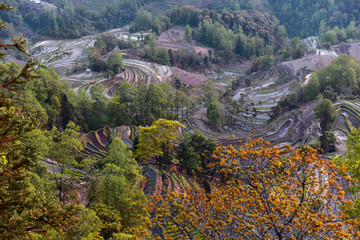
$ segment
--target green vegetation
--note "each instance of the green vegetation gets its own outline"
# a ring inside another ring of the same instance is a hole
[[[188,97],[180,90],[176,90],[170,85],[165,83],[158,86],[151,83],[148,88],[142,81],[136,89],[131,83],[123,82],[117,89],[113,98],[107,106],[103,108],[109,117],[109,125],[113,126],[126,125],[146,125],[151,123],[160,118],[164,118],[177,120],[180,116],[185,118],[185,113],[189,111],[192,104]]]
[[[171,162],[174,148],[174,144],[179,135],[179,131],[185,127],[177,121],[171,121],[163,119],[159,119],[149,127],[140,127],[140,132],[139,143],[136,150],[136,156],[140,161],[148,160],[152,157],[156,157],[156,162],[162,165],[168,166]]]
[[[308,83],[302,88],[297,82],[293,86],[293,93],[284,97],[279,101],[277,106],[272,109],[272,118],[274,118],[285,111],[293,109],[304,103],[314,100],[320,93],[323,97],[335,102],[339,95],[351,95],[359,93],[359,89],[360,75],[359,77],[360,66],[355,59],[347,55],[341,55],[332,62],[328,67],[320,69],[312,73]]]
[[[208,104],[207,108],[206,115],[208,119],[211,126],[221,126],[223,121],[222,110],[220,104],[220,103],[215,100],[213,100]]]
[[[140,10],[136,13],[136,17],[134,20],[131,24],[130,32],[135,32],[152,30],[156,35],[160,35],[162,32],[167,30],[170,26],[170,20],[169,18],[165,16],[157,17],[151,16],[153,15],[149,12],[144,10]]]
[[[254,9],[250,0],[203,1],[209,8],[179,7],[154,15],[147,10],[152,0],[131,0],[89,1],[93,6],[81,6],[82,0],[74,1],[66,0],[48,1],[36,10],[26,7],[25,0],[7,0],[17,8],[14,12],[0,11],[0,17],[11,22],[9,31],[2,36],[11,37],[15,29],[22,30],[30,27],[37,37],[70,38],[131,23],[128,41],[112,33],[97,34],[93,47],[82,45],[76,65],[87,60],[89,66],[82,66],[101,73],[81,72],[79,66],[73,73],[56,65],[55,57],[45,59],[75,84],[78,93],[51,68],[30,59],[23,67],[15,63],[0,63],[0,239],[151,239],[157,237],[203,239],[303,238],[358,239],[360,234],[358,191],[360,131],[354,129],[349,136],[346,156],[337,157],[334,162],[319,157],[314,149],[304,146],[298,148],[284,147],[285,143],[302,144],[307,140],[298,135],[305,132],[319,133],[316,121],[310,128],[296,118],[313,107],[314,117],[320,123],[320,139],[313,140],[312,145],[323,149],[325,154],[334,150],[337,139],[333,131],[334,122],[339,126],[336,134],[348,134],[340,131],[360,124],[360,103],[356,100],[359,94],[360,66],[356,60],[346,55],[339,56],[326,68],[316,70],[305,83],[293,82],[289,89],[292,93],[282,98],[272,112],[272,119],[284,114],[281,125],[268,126],[263,132],[277,131],[265,137],[272,143],[282,140],[276,147],[260,138],[241,142],[237,139],[222,139],[235,132],[243,139],[252,127],[267,120],[266,112],[279,99],[274,95],[288,91],[275,80],[280,76],[277,68],[267,68],[280,61],[301,58],[306,50],[296,32],[303,37],[319,26],[291,30],[294,37],[290,40],[279,20]],[[317,1],[311,10],[303,0],[296,9],[289,8],[294,2],[288,0],[277,14],[294,13],[295,22],[310,16],[309,23],[319,22],[320,41],[323,46],[358,38],[359,32],[354,21],[347,25],[357,14],[353,1],[338,3]],[[26,54],[26,39],[16,37],[11,44],[0,41],[0,57],[18,50]],[[166,65],[195,69],[214,76],[214,82],[204,77],[175,68],[137,61],[140,59]],[[269,1],[258,8],[277,7],[282,1]],[[306,103],[306,109],[286,114],[290,110],[297,108]],[[49,48],[52,54],[57,54],[63,47]],[[175,28],[158,38],[161,33],[176,25],[184,26]],[[344,98],[355,101],[337,101],[337,112],[332,102]],[[321,22],[324,11],[328,13],[328,22]],[[257,75],[267,78],[266,82],[258,82]],[[233,63],[227,69],[220,68],[223,63]],[[245,97],[258,94],[256,101]],[[233,80],[231,89],[223,83]],[[1,3],[0,10],[11,8]],[[250,63],[249,72],[244,70],[246,63]],[[337,9],[347,9],[346,16]],[[203,128],[209,138],[196,128]],[[355,195],[354,199],[348,197],[347,191]],[[172,3],[159,1],[166,6]]]
[[[354,201],[345,209],[345,215],[351,219],[355,219],[352,221],[357,221],[357,217],[359,213],[359,202],[360,200],[358,196],[359,188],[359,181],[360,177],[359,172],[359,166],[360,160],[359,158],[360,154],[359,150],[360,138],[360,131],[353,127],[346,143],[347,153],[346,151],[346,156],[337,156],[334,160],[337,165],[343,169],[343,174],[345,175],[345,179],[349,181],[349,185],[350,185],[348,189],[354,197]]]
[[[101,7],[94,11],[90,4],[74,4],[68,0],[50,1],[55,3],[55,8],[50,7],[46,7],[38,9],[35,7],[29,9],[29,1],[22,0],[18,1],[12,0],[4,0],[5,3],[14,6],[15,10],[10,13],[0,13],[0,18],[12,24],[13,27],[19,30],[27,28],[44,36],[59,38],[77,38],[88,34],[97,30],[101,31],[117,27],[121,27],[132,22],[135,18],[139,9],[150,0],[129,0],[119,1],[113,0],[101,3]]]
[[[286,40],[286,33],[283,27],[274,22],[261,13],[254,11],[235,12],[231,11],[226,11],[218,12],[206,9],[204,10],[188,7],[172,9],[170,16],[171,23],[181,25],[187,25],[198,29],[193,33],[194,39],[216,49],[221,56],[225,57],[234,52],[239,55],[244,57],[259,56],[268,54],[272,55],[276,51],[280,49]],[[261,29],[257,27],[261,25]]]
[[[357,1],[353,0],[349,0],[345,2],[341,1],[315,0],[316,1],[304,0],[299,1],[295,0],[268,0],[268,1],[276,16],[285,27],[290,36],[296,36],[306,37],[314,35],[322,34],[327,27],[332,28],[336,26],[340,28],[346,27],[350,22],[359,19],[359,6]]]
[[[337,94],[343,93],[347,95],[356,94],[358,91],[359,87],[358,87],[360,79],[359,73],[360,67],[356,59],[351,57],[347,55],[342,55],[337,58],[326,68],[321,69],[318,71],[316,73],[318,77],[320,85],[320,90],[321,92],[325,91],[327,87],[331,87],[333,91]]]
[[[304,97],[306,101],[311,101],[315,99],[318,94],[320,90],[320,84],[318,78],[316,74],[312,74],[310,78],[308,83],[307,84],[304,89]]]
[[[123,68],[123,61],[122,54],[119,52],[115,52],[117,53],[113,53],[108,57],[107,64],[107,69],[111,71],[115,74],[117,74],[121,72]]]
[[[170,65],[172,61],[173,63],[174,61],[174,53],[170,53],[172,55],[172,59],[170,59],[170,58],[169,51],[168,49],[161,47],[163,48],[158,48],[156,43],[154,39],[152,37],[148,42],[148,46],[144,48],[145,57],[154,62],[156,62],[163,65]]]
[[[211,139],[206,137],[203,133],[198,130],[196,130],[193,134],[185,133],[181,139],[177,151],[177,159],[179,159],[181,166],[186,169],[188,174],[196,173],[198,174],[202,172],[207,172],[209,164],[212,163],[212,153],[215,149],[217,145],[215,141]]]
[[[326,48],[330,48],[330,46],[336,44],[346,42],[346,41],[351,42],[360,39],[360,29],[359,25],[357,26],[356,27],[355,21],[351,21],[347,27],[344,27],[340,28],[336,26],[332,29],[325,31],[323,28],[320,33],[319,31],[320,39],[320,46],[322,46]]]
[[[186,25],[185,28],[185,40],[189,42],[192,40],[192,31],[189,25]]]
[[[65,204],[61,204],[56,201],[56,196],[49,186],[49,180],[40,178],[35,172],[43,153],[47,148],[37,129],[43,125],[44,117],[38,122],[36,118],[39,114],[44,115],[43,111],[38,111],[41,105],[21,104],[13,99],[17,97],[23,97],[18,93],[22,83],[27,82],[34,78],[38,77],[33,72],[35,64],[30,60],[19,70],[13,65],[2,65],[2,71],[0,81],[0,143],[0,180],[2,184],[0,191],[1,195],[0,202],[0,219],[1,223],[0,232],[1,239],[31,238],[40,237],[42,232],[49,232],[50,236],[54,236],[58,233],[68,230],[70,225],[74,224],[77,213],[75,208]],[[19,38],[8,44],[0,42],[0,56],[2,57],[7,53],[3,52],[9,48],[15,48],[25,53],[26,40]],[[0,8],[2,11],[12,9],[8,6],[1,4]],[[0,25],[1,30],[6,27],[3,21]],[[13,73],[7,76],[7,72]],[[28,141],[30,137],[33,141]],[[35,99],[30,97],[31,101]]]
[[[332,103],[329,99],[322,99],[320,103],[314,108],[315,115],[320,121],[320,125],[322,133],[322,135],[320,139],[322,149],[327,152],[331,150],[336,141],[336,139],[333,132],[331,132],[332,126],[337,116],[337,112],[336,112]]]

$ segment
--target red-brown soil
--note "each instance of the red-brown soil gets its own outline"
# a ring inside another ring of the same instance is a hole
[[[173,73],[172,76],[174,82],[176,77],[177,78],[178,78],[182,84],[189,85],[201,85],[206,83],[207,82],[207,78],[204,76],[199,74],[188,72],[176,67],[172,67],[171,69]]]

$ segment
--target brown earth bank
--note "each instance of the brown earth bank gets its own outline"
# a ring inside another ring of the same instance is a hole
[[[266,126],[262,129],[253,132],[252,137],[255,138],[263,138],[273,144],[281,146],[288,144],[294,146],[298,146],[301,144],[309,144],[320,137],[321,133],[321,129],[318,120],[315,118],[313,109],[319,101],[314,101],[307,104],[301,105],[299,109],[287,112],[277,119],[271,122]],[[218,139],[219,143],[226,146],[230,144],[235,145],[240,145],[244,143],[249,136],[250,138],[250,133],[246,133],[248,134],[238,135],[234,138],[227,137],[227,138]]]
[[[286,136],[286,140],[290,142],[294,142],[300,139],[302,139],[304,143],[308,144],[312,141],[320,136],[320,126],[318,121],[315,117],[313,108],[318,104],[318,101],[314,101],[309,103],[301,105],[299,108],[288,112],[284,114],[275,120],[271,122],[259,132],[255,135],[273,136],[268,140],[273,140],[281,138]],[[291,124],[287,128],[286,132],[279,133],[279,126],[287,121],[291,121]]]
[[[196,45],[195,41],[188,42],[184,40],[184,27],[177,26],[170,29],[164,32],[159,36],[157,40],[158,46],[162,47],[169,48],[175,51],[179,49],[194,49],[195,52],[199,54],[199,53],[207,57],[208,53],[208,52],[211,48]]]
[[[180,80],[181,83],[187,85],[187,86],[192,85],[202,85],[206,83],[207,82],[207,78],[204,76],[199,74],[188,72],[179,68],[175,67],[172,67],[171,69],[173,74],[172,75],[172,79],[174,82],[176,78]]]
[[[311,54],[313,55],[308,55],[303,57],[299,59],[288,61],[281,63],[281,65],[283,65],[287,67],[292,70],[292,75],[296,75],[298,76],[301,72],[302,71],[308,71],[312,72],[317,69],[327,67],[332,62],[333,58],[329,56],[323,55],[319,55]]]
[[[283,84],[295,80],[301,83],[306,75],[318,69],[326,67],[331,64],[334,58],[329,56],[323,55],[318,55],[312,54],[303,57],[299,59],[287,61],[283,62],[271,67],[266,68],[260,71],[252,73],[251,75],[241,77],[239,78],[243,80],[239,81],[240,87],[245,87],[245,79],[248,78],[251,80],[251,86],[258,83],[263,82],[270,79],[278,84]]]
[[[333,46],[333,49],[340,54],[346,54],[356,58],[360,60],[360,42],[355,42],[357,43],[353,43],[337,45]]]

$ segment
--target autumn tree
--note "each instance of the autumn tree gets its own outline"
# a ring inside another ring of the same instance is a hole
[[[283,149],[273,146],[261,139],[248,141],[239,147],[220,147],[212,154],[216,163],[211,166],[218,168],[219,179],[213,180],[210,193],[206,193],[205,190],[186,186],[184,191],[176,190],[163,196],[155,194],[149,207],[154,213],[153,224],[162,227],[165,239],[173,239],[168,233],[176,233],[176,239],[196,239],[200,238],[211,239],[348,239],[352,237],[341,216],[340,204],[343,203],[345,192],[341,187],[339,183],[340,178],[332,161],[322,159],[317,155],[316,150],[309,147],[302,147],[293,149],[289,146]]]
[[[359,217],[360,211],[360,200],[356,196],[360,189],[360,183],[359,185],[360,175],[360,129],[353,128],[347,139],[346,146],[347,151],[345,156],[339,156],[335,157],[334,161],[341,170],[340,172],[346,177],[344,178],[348,181],[349,187],[346,189],[352,194],[348,196],[351,200],[349,205],[345,205],[344,210],[345,217],[347,220],[349,227],[353,232],[354,237],[360,229],[360,221]]]
[[[174,143],[176,142],[179,135],[179,129],[186,127],[177,121],[173,121],[164,119],[158,119],[149,127],[140,127],[139,139],[139,143],[137,146],[136,157],[141,160],[148,160],[153,157],[154,157],[159,164],[163,165],[167,165],[171,162],[172,158],[173,151],[175,146]]]

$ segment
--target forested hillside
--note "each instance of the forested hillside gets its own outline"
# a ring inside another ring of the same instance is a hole
[[[359,6],[352,0],[343,1],[207,0],[40,0],[4,0],[0,5],[0,187],[0,239],[74,240],[187,239],[301,240],[323,239],[360,240],[359,198],[360,130],[360,47]]]
[[[95,31],[109,29],[123,26],[134,20],[137,11],[145,4],[150,1],[137,0],[115,1],[107,1],[94,9],[86,7],[94,4],[86,2],[75,4],[71,1],[67,0],[51,1],[44,1],[41,3],[35,3],[28,0],[5,0],[4,3],[14,6],[14,11],[10,12],[2,12],[0,17],[11,24],[11,28],[21,30],[24,32],[29,29],[35,34],[56,38],[75,38],[83,36]]]
[[[308,0],[293,0],[289,1],[285,0],[268,0],[269,3],[275,15],[285,27],[290,36],[299,36],[303,38],[316,35],[323,32],[327,27],[332,28],[336,26],[343,28],[349,25],[351,21],[358,22],[360,17],[360,7],[357,1],[353,0],[340,1],[316,0],[312,1]]]
[[[104,2],[79,0],[44,1],[40,4],[31,3],[29,0],[5,0],[4,2],[15,7],[15,11],[11,13],[1,13],[2,19],[12,24],[10,28],[25,30],[29,28],[34,32],[46,36],[61,38],[72,38],[82,36],[98,30],[104,30],[123,26],[134,20],[139,10],[148,5],[150,10],[154,10],[151,4],[159,5],[163,4],[171,6],[169,1],[133,0],[125,0],[121,1],[113,0]],[[322,0],[310,1],[306,0],[298,1],[279,1],[269,0],[266,4],[262,2],[262,9],[267,9],[280,20],[280,24],[284,26],[291,37],[297,36],[306,37],[320,34],[330,28],[346,28],[353,20],[356,24],[359,17],[359,7],[356,1],[339,1],[341,2]],[[227,1],[213,1],[206,1],[183,3],[189,5],[216,10],[234,10],[234,11],[255,9],[253,1],[239,1],[235,0]],[[172,9],[163,9],[166,13]]]

